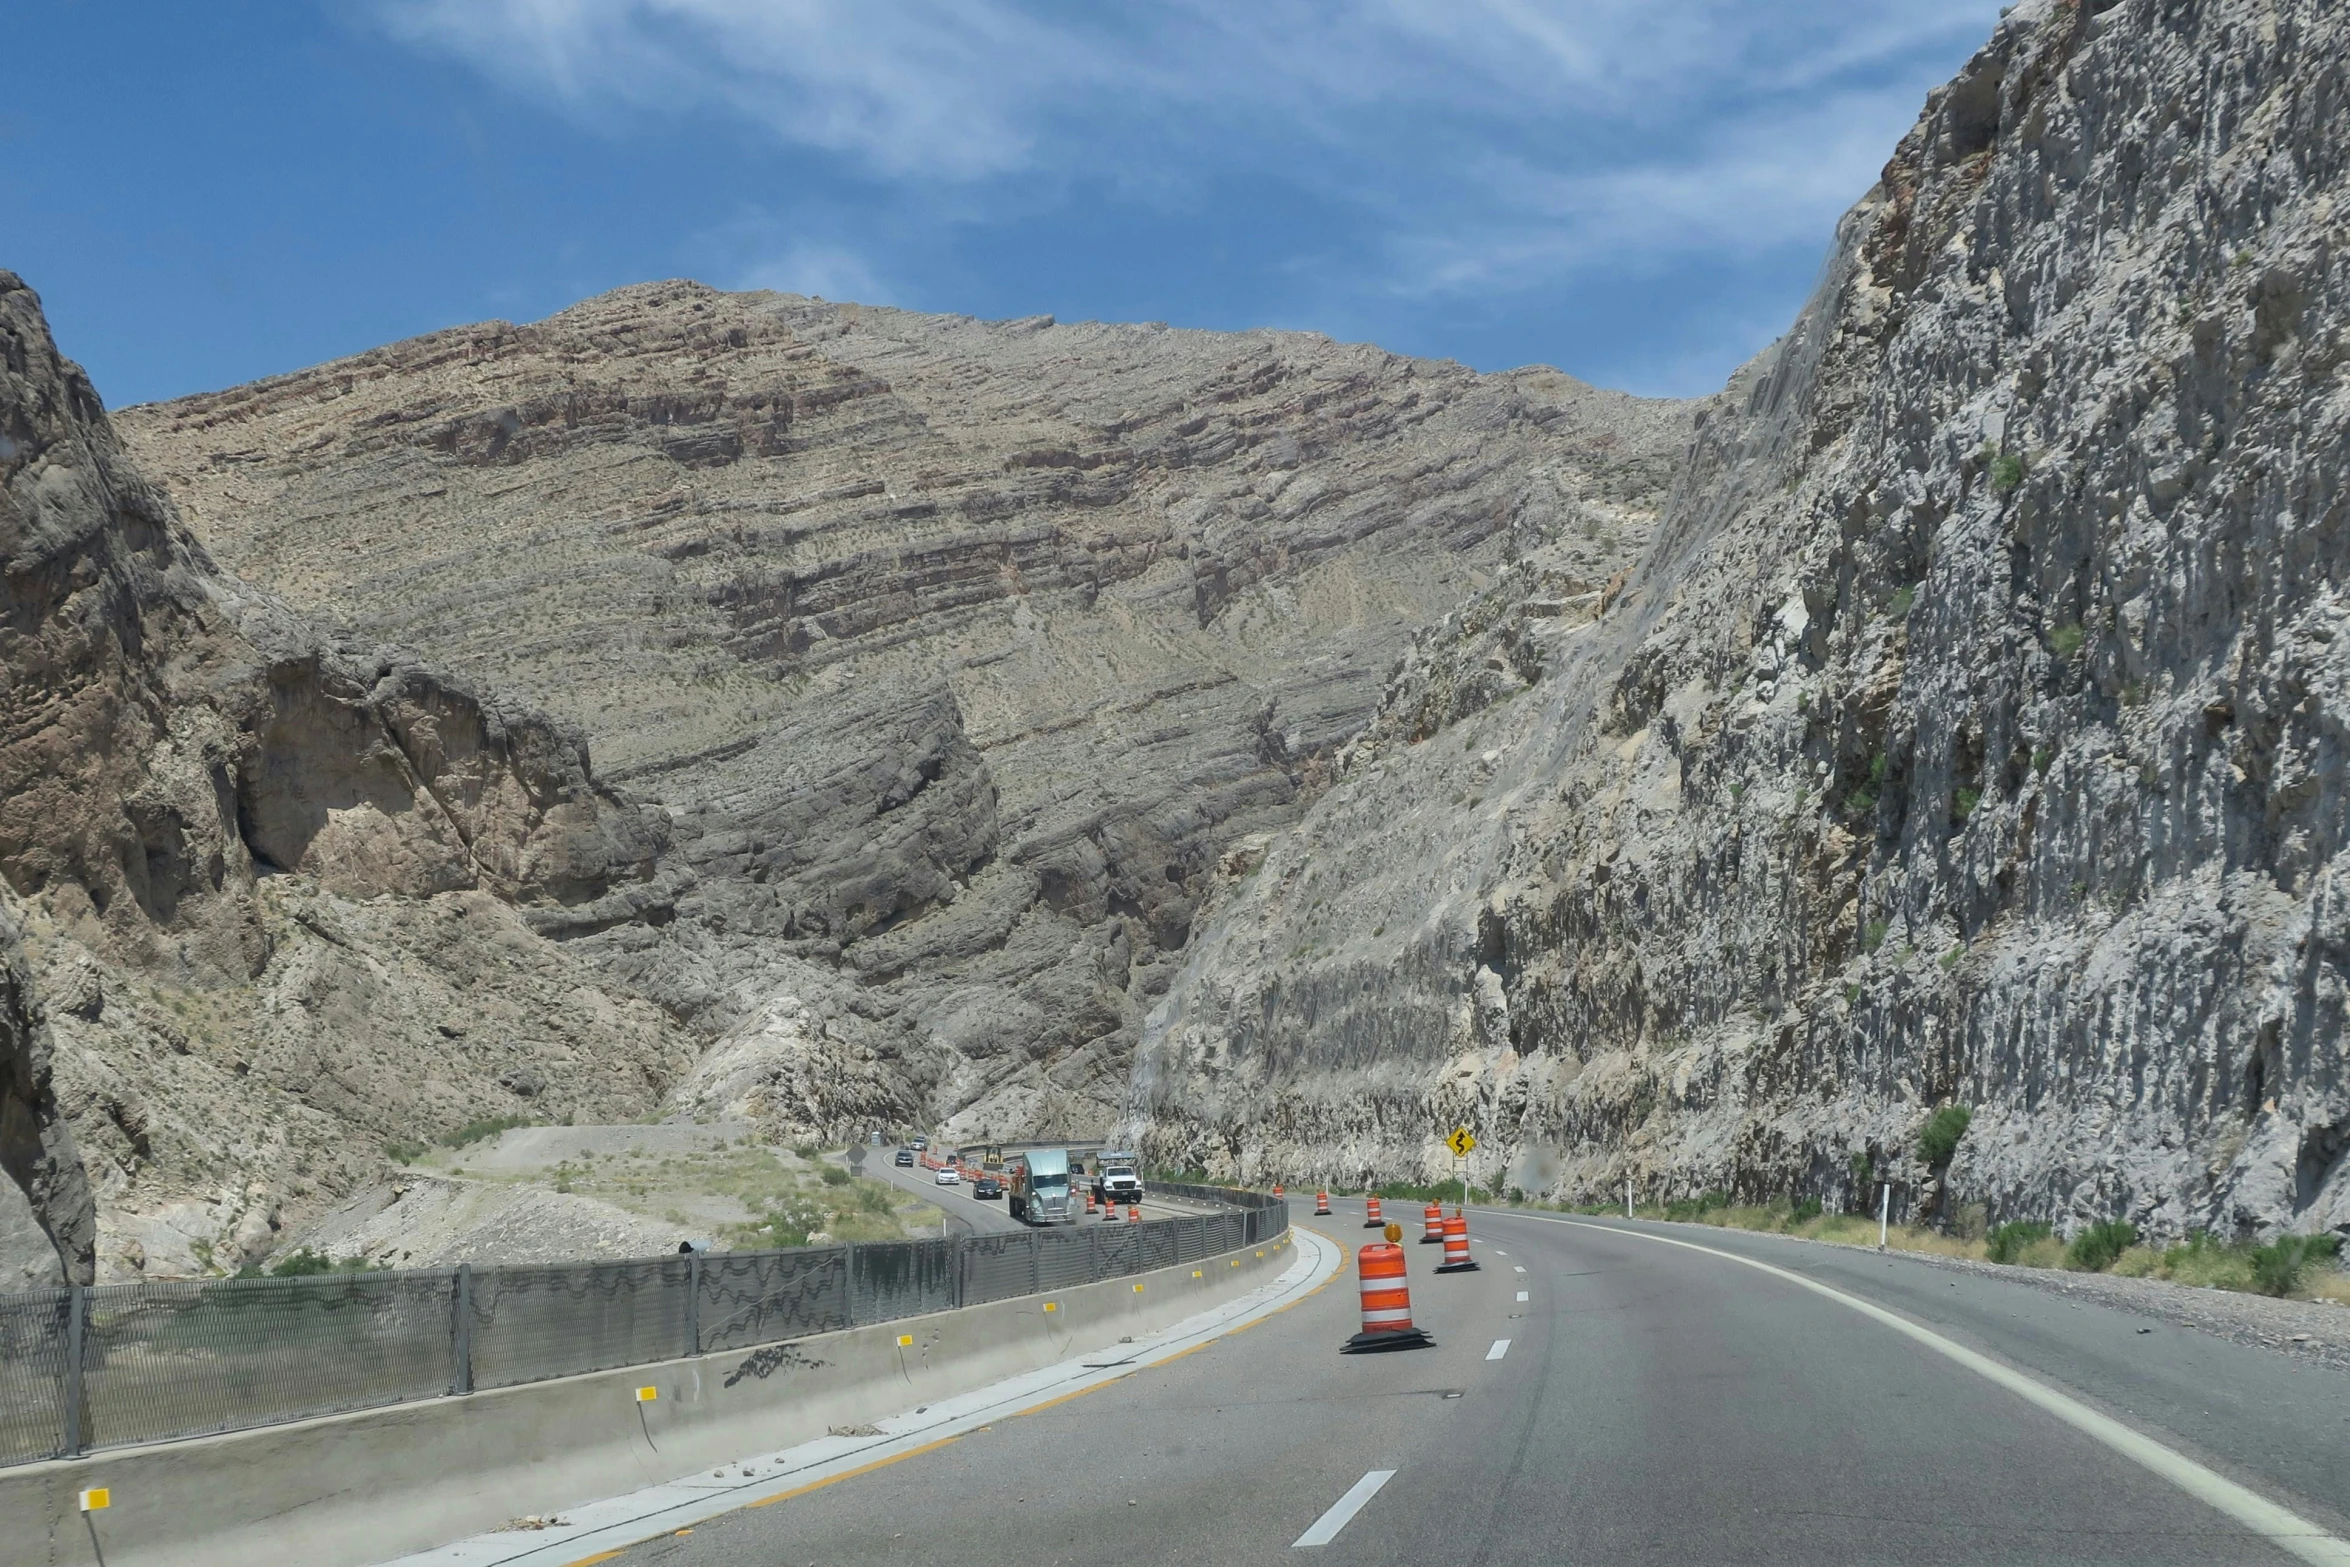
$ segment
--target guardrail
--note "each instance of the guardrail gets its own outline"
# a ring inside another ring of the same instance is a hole
[[[432,1269],[300,1277],[142,1282],[0,1295],[0,1466],[81,1455],[97,1449],[218,1433],[763,1344],[1146,1272],[1264,1241],[1288,1229],[1287,1206],[1264,1193],[1160,1184],[1162,1194],[1218,1205],[1215,1212],[1111,1225],[559,1266]]]

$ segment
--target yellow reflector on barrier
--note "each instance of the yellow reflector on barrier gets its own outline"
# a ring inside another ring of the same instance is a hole
[[[638,1403],[647,1403],[656,1401],[658,1397],[658,1388],[653,1386],[642,1386],[636,1389],[635,1398]]]
[[[913,1345],[914,1341],[914,1335],[908,1334],[898,1336],[897,1342],[900,1347],[909,1347]]]
[[[1191,1276],[1195,1278],[1201,1278],[1204,1276],[1202,1270],[1192,1270]]]
[[[1142,1292],[1144,1287],[1141,1283],[1135,1283],[1133,1287],[1134,1292]]]
[[[1043,1310],[1048,1313],[1057,1311],[1057,1303],[1049,1301],[1043,1304]]]
[[[82,1490],[78,1493],[77,1500],[79,1508],[83,1513],[108,1509],[111,1499],[110,1487],[95,1487]]]

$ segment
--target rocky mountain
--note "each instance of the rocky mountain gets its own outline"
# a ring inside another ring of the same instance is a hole
[[[657,876],[669,827],[598,782],[576,735],[535,711],[489,697],[403,654],[323,632],[271,596],[220,571],[124,453],[86,376],[57,352],[31,290],[0,272],[0,927],[0,1167],[0,1264],[16,1279],[233,1263],[267,1250],[284,1214],[325,1204],[382,1168],[384,1139],[420,1137],[516,1102],[545,1114],[624,1117],[649,1111],[691,1067],[696,1047],[657,1007],[607,982],[525,921],[606,904]]]
[[[2319,0],[2025,0],[1926,111],[1838,232],[1831,269],[1794,328],[1709,410],[1662,521],[1623,588],[1582,607],[1543,584],[1500,582],[1418,647],[1326,792],[1209,923],[1145,1032],[1130,1110],[1162,1157],[1294,1180],[1444,1171],[1435,1138],[1457,1121],[1482,1133],[1474,1174],[1586,1199],[1725,1191],[1854,1201],[1890,1174],[1907,1209],[1959,1218],[2133,1219],[2158,1232],[2350,1228],[2350,1074],[2342,1036],[2350,927],[2345,715],[2350,713],[2350,77],[2350,12]],[[1946,1165],[1920,1154],[1921,1123],[1948,1103],[1974,1114]]]
[[[1324,789],[1337,751],[1368,722],[1411,635],[1508,570],[1537,570],[1563,593],[1590,592],[1634,558],[1688,439],[1690,408],[1597,391],[1547,369],[1488,376],[1301,334],[971,320],[667,283],[619,290],[534,324],[458,328],[254,385],[120,414],[125,441],[229,568],[302,607],[541,705],[589,738],[600,772],[662,818],[669,846],[650,873],[521,911],[574,964],[656,1002],[708,1047],[671,1106],[830,1130],[949,1116],[960,1131],[1100,1130],[1126,1086],[1134,1037],[1186,952],[1198,910]]]

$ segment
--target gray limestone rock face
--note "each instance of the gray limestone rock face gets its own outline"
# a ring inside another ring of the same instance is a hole
[[[98,1267],[109,1272],[233,1263],[265,1248],[282,1215],[327,1202],[382,1166],[382,1140],[425,1136],[491,1113],[642,1115],[684,1075],[692,1042],[651,1002],[600,980],[530,924],[629,898],[660,898],[670,826],[594,778],[578,736],[538,712],[483,694],[404,655],[328,629],[218,569],[122,450],[89,381],[57,351],[30,288],[0,276],[0,904],[51,1007],[37,1043],[20,1047],[9,1024],[8,1170],[69,1268],[89,1272],[88,1196],[97,1201]],[[9,1234],[21,1238],[23,1213],[3,1202]]]
[[[2156,1232],[2344,1228],[2350,1209],[2350,1057],[2344,1049],[2350,680],[2350,229],[2350,12],[2315,0],[2020,5],[1896,148],[1879,184],[1842,223],[1830,272],[1794,329],[1703,412],[1693,456],[1636,572],[1587,601],[1529,579],[1425,638],[1325,794],[1214,919],[1146,1027],[1128,1110],[1161,1158],[1294,1181],[1447,1171],[1435,1139],[1457,1122],[1480,1130],[1476,1177],[1581,1199],[1725,1192],[1860,1202],[1888,1174],[1912,1214],[2133,1220]],[[1920,1163],[1917,1132],[1935,1106],[1956,1102],[1975,1116],[1947,1169]]]
[[[546,707],[587,736],[602,776],[658,808],[671,838],[654,874],[525,913],[579,961],[659,1003],[713,1049],[681,1104],[750,1106],[810,1131],[949,1117],[962,1130],[1098,1131],[1116,1106],[1141,1018],[1173,977],[1228,846],[1290,824],[1326,784],[1335,752],[1370,720],[1410,635],[1536,552],[1561,580],[1604,582],[1635,554],[1687,439],[1689,408],[1598,391],[1545,369],[1490,376],[1310,336],[933,316],[665,282],[617,291],[534,324],[462,327],[254,385],[121,414],[126,439],[229,567],[275,593]]]
[[[92,1281],[95,1215],[85,1174],[67,1118],[61,1114],[51,1085],[53,1047],[21,952],[19,931],[4,910],[0,910],[0,1292]]]

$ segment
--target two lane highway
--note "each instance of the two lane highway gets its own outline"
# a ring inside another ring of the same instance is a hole
[[[1812,1279],[2121,1418],[2223,1485],[2237,1481],[2338,1537],[2350,1464],[2350,1378],[2119,1314],[1905,1260],[1673,1226],[1627,1226],[1478,1212],[1480,1272],[1437,1277],[1440,1248],[1406,1243],[1415,1319],[1439,1340],[1433,1349],[1368,1357],[1337,1353],[1358,1322],[1352,1266],[1301,1305],[1167,1365],[821,1489],[637,1546],[622,1561],[711,1567],[958,1561],[1292,1563],[1316,1554],[1351,1563],[2265,1563],[2327,1559],[2324,1537],[2277,1544],[2168,1476],[1914,1336],[1803,1283]],[[1333,1218],[1301,1221],[1350,1246],[1365,1237],[1358,1203]]]

